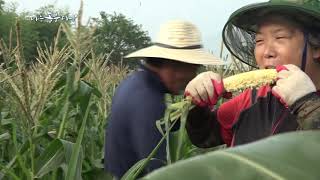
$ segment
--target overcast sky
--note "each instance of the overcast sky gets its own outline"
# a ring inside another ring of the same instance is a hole
[[[160,25],[170,19],[181,19],[188,20],[195,24],[200,30],[202,34],[202,38],[204,43],[204,47],[208,50],[212,50],[216,54],[218,54],[220,48],[221,38],[221,31],[230,14],[237,9],[245,5],[257,2],[266,1],[264,0],[89,0],[84,0],[84,18],[87,19],[90,17],[99,17],[99,12],[104,11],[108,13],[118,12],[123,14],[134,21],[136,23],[142,25],[143,30],[147,31],[152,39],[155,39]],[[32,11],[42,6],[49,4],[54,4],[61,8],[68,8],[71,13],[75,13],[79,10],[80,0],[5,0],[5,2],[16,2],[18,5],[17,12],[26,11]]]

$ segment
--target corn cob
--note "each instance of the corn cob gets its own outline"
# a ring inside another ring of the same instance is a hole
[[[263,85],[270,84],[274,83],[276,79],[277,73],[275,69],[264,69],[262,70],[256,70],[238,74],[233,76],[228,77],[223,79],[224,85],[225,90],[228,92],[236,92],[235,94],[249,88],[259,87]],[[171,111],[170,116],[169,115],[171,123],[172,122],[178,119],[182,116],[182,107],[187,107],[185,108],[192,109],[195,105],[191,104],[192,98],[188,96],[184,99],[182,101],[171,104],[168,106],[166,111]]]
[[[262,86],[263,85],[270,84],[274,83],[276,79],[277,73],[275,69],[264,69],[260,70],[256,70],[238,74],[233,76],[228,77],[223,79],[225,90],[228,92],[239,92],[249,88],[258,87]]]

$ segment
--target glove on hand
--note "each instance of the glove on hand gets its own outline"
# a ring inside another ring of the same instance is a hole
[[[287,107],[290,106],[299,99],[308,94],[316,91],[316,88],[314,84],[307,74],[303,72],[300,68],[294,65],[290,64],[288,65],[281,65],[276,67],[278,73],[277,76],[278,79],[275,86],[272,88],[272,92],[274,96],[278,97],[283,104]]]
[[[197,75],[194,79],[189,82],[185,89],[185,96],[191,96],[194,104],[195,104],[202,107],[206,106],[210,106],[210,107],[216,104],[219,98],[223,95],[224,91],[224,87],[223,82],[220,75],[209,71],[208,72],[204,72]]]

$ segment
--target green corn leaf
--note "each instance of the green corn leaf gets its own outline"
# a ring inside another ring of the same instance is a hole
[[[7,131],[6,133],[1,134],[0,137],[0,144],[2,141],[9,140],[11,136],[10,135]]]
[[[7,119],[2,119],[1,121],[1,125],[4,126],[12,124],[12,122],[15,120],[13,118],[9,118]]]
[[[137,178],[142,172],[142,171],[146,166],[148,164],[152,161],[161,161],[161,160],[154,158],[151,157],[151,156],[147,156],[149,157],[142,159],[133,165],[121,178],[121,180],[133,180],[137,179]],[[153,152],[157,153],[156,152],[158,149],[156,146],[156,151]],[[153,157],[155,154],[153,153],[151,153]]]
[[[143,159],[134,164],[124,175],[121,179],[122,180],[134,180],[135,174],[137,174],[140,168],[141,169],[143,165],[144,164],[145,164],[149,162],[149,161],[151,161],[146,158]]]
[[[35,165],[35,170],[36,178],[40,178],[50,172],[57,169],[65,160],[62,142],[58,139],[56,139],[50,143],[46,148],[42,154],[38,157],[37,157]]]
[[[86,64],[82,70],[81,69],[80,78],[81,78],[85,77],[90,71],[90,69]]]
[[[81,159],[78,158],[80,154],[82,141],[84,134],[86,124],[91,105],[90,104],[90,99],[91,95],[90,93],[86,106],[87,106],[86,109],[85,114],[83,118],[81,126],[76,142],[74,149],[73,148],[70,161],[68,164],[67,176],[66,177],[68,180],[81,178],[81,174],[82,164]],[[85,106],[84,103],[83,105]]]
[[[7,168],[7,167],[0,164],[0,168],[1,168],[3,172],[5,172],[9,175],[15,180],[20,180],[20,178],[9,168]],[[3,178],[1,177],[0,177],[1,180]],[[1,172],[0,174],[2,174]]]
[[[143,180],[161,180],[165,179],[176,180],[192,180],[199,179],[203,180],[220,179],[232,180],[237,179],[242,180],[259,179],[263,180],[268,179],[320,179],[320,174],[319,170],[320,162],[320,158],[319,154],[320,148],[320,131],[302,131],[300,132],[294,132],[277,135],[249,144],[223,150],[211,152],[185,160],[180,161],[172,165],[161,168],[144,177]]]
[[[88,179],[89,180],[89,179],[100,180],[113,180],[113,179],[112,175],[108,173],[102,169],[94,168],[96,169],[93,169],[83,174],[84,179]]]
[[[79,81],[78,87],[76,91],[71,95],[70,100],[75,104],[80,104],[81,112],[85,112],[86,109],[89,101],[89,99],[92,93],[93,94],[97,96],[97,97],[101,97],[102,95],[99,90],[98,90],[93,86],[89,83],[85,81],[81,80],[82,81]]]
[[[24,153],[25,153],[30,150],[30,143],[26,141],[26,142],[23,143],[20,147],[20,148],[16,154],[5,167],[5,168],[10,169],[11,169],[16,162],[19,156],[20,159],[21,157]],[[39,134],[38,136],[33,139],[33,141],[35,144],[39,142],[45,135],[40,136]],[[0,179],[1,179],[6,175],[5,171],[1,170],[0,175]]]
[[[166,149],[167,163],[170,164],[172,163],[170,153],[170,135],[169,133],[165,133],[167,134],[164,136],[166,139]],[[165,132],[171,132],[170,131],[170,117],[171,109],[167,109],[165,112],[164,118],[165,128]]]
[[[36,178],[41,178],[46,175],[56,170],[66,164],[70,163],[73,149],[75,148],[75,144],[71,142],[64,140],[60,139],[56,139],[51,142],[41,154],[37,157],[35,165],[35,170]],[[81,150],[81,148],[79,154],[77,161],[81,162],[82,158],[83,158]],[[81,177],[80,172],[77,171],[77,175],[76,176],[77,178]],[[81,166],[81,164],[77,164],[77,166]]]
[[[60,139],[56,139],[50,143],[45,150],[36,160],[36,178],[40,178],[52,171],[56,170],[64,164],[70,162],[71,158],[72,151],[75,147],[75,144],[71,142]],[[80,156],[78,157],[78,161],[82,160],[82,155],[80,151]]]
[[[153,158],[158,151],[158,150],[164,141],[167,137],[167,133],[168,135],[170,132],[170,131],[174,125],[174,122],[170,127],[169,129],[164,135],[161,139],[156,146],[148,156],[148,157],[139,161],[133,166],[129,169],[121,179],[122,180],[134,180],[141,174],[144,169],[148,164],[149,163],[153,160]]]
[[[75,65],[71,65],[73,66],[70,66],[67,72],[67,79],[64,93],[65,97],[66,95],[70,95],[75,91],[74,89],[75,77],[76,69]]]
[[[182,114],[180,120],[180,127],[179,131],[178,146],[176,152],[176,157],[178,161],[181,157],[183,149],[183,145],[185,141],[187,135],[186,134],[185,129],[187,118],[189,111],[189,107],[191,104],[191,102],[186,102],[182,108]]]

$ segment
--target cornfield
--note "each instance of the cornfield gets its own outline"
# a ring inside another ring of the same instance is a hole
[[[7,45],[2,40],[0,46],[4,62],[0,65],[0,179],[103,179],[111,177],[103,171],[103,152],[105,128],[112,97],[117,85],[128,73],[128,68],[124,66],[106,65],[107,56],[94,54],[92,44],[94,28],[86,28],[80,25],[82,8],[80,14],[77,28],[73,29],[66,24],[61,24],[54,42],[51,46],[44,45],[45,48],[38,48],[38,56],[35,63],[27,66],[22,55],[23,49],[19,35],[20,31],[19,20],[16,24],[16,37],[17,46]],[[66,34],[69,43],[61,48],[57,47],[61,34]]]
[[[27,65],[23,56],[23,45],[20,38],[20,26],[18,20],[16,24],[16,38],[17,45],[13,47],[11,41],[7,44],[0,42],[0,49],[3,62],[0,66],[0,179],[25,179],[29,180],[36,179],[107,179],[112,177],[103,171],[104,151],[104,136],[112,98],[118,84],[129,72],[129,67],[122,65],[107,65],[108,56],[101,54],[95,54],[93,50],[94,27],[87,28],[81,25],[82,8],[80,8],[77,27],[73,29],[67,23],[60,26],[53,44],[49,45],[38,45],[38,56],[35,63],[31,65]],[[167,140],[167,164],[171,164],[177,161],[224,147],[217,147],[213,149],[199,149],[192,145],[188,139],[184,128],[169,136],[170,128],[180,119],[182,128],[185,124],[188,112],[192,107],[190,100],[168,95],[166,98],[168,107],[164,118],[160,120],[156,124],[163,137],[159,144]],[[206,70],[212,70],[219,73],[225,77],[251,70],[231,57],[231,64],[224,66],[216,66],[206,67]],[[153,150],[148,158],[142,160],[125,175],[124,179],[134,179],[142,170],[151,159],[158,147]],[[58,46],[62,34],[67,37],[68,43],[62,48]],[[220,54],[222,59],[223,45]]]
[[[107,55],[95,54],[92,46],[94,28],[83,28],[79,20],[78,27],[74,30],[66,24],[61,24],[54,42],[51,46],[43,45],[38,46],[38,56],[35,63],[31,65],[26,65],[23,55],[23,43],[21,45],[19,20],[16,26],[16,37],[17,46],[7,45],[2,40],[0,46],[4,62],[0,65],[0,155],[0,179],[104,179],[112,177],[103,171],[103,155],[105,130],[113,94],[118,84],[129,72],[129,68],[121,64],[117,66],[113,65],[107,65]],[[175,133],[172,141],[167,140],[168,164],[213,150],[211,149],[205,150],[194,147],[188,140],[184,128]],[[164,118],[157,123],[159,131],[163,133],[164,137],[168,139],[169,135],[162,132],[170,132],[170,124],[174,123],[182,115],[182,127],[188,111],[191,107],[189,100],[174,104],[182,98],[167,96],[168,110]],[[207,70],[213,70],[225,75],[231,75],[238,72],[246,71],[246,69],[239,69],[235,71],[229,71],[236,61],[224,68],[218,67],[207,67]],[[62,34],[66,35],[69,43],[62,48],[58,48],[59,40]],[[128,177],[135,177],[143,169],[142,165],[134,176],[128,172]],[[167,126],[165,131],[160,128],[161,124]],[[148,157],[142,162],[147,163]]]

